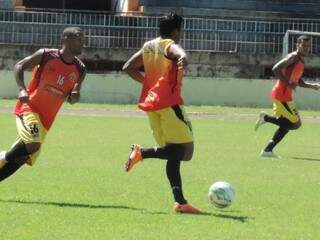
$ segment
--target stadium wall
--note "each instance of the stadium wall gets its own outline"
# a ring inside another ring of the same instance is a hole
[[[186,105],[212,105],[225,106],[248,107],[271,107],[271,103],[269,93],[274,81],[270,80],[229,79],[213,78],[207,78],[185,77],[183,89],[183,94]],[[132,80],[127,75],[120,73],[111,73],[107,74],[88,74],[83,86],[81,96],[81,102],[98,103],[131,104],[136,103],[139,96],[140,88],[139,84]],[[320,94],[316,91],[299,88],[296,92],[296,102],[299,109],[305,109],[320,110]],[[0,98],[15,98],[17,92],[17,88],[14,80],[12,71],[1,71],[0,76]],[[31,74],[28,72],[24,78],[29,79]]]
[[[192,77],[206,77],[229,78],[269,79],[272,76],[271,69],[275,62],[281,58],[281,54],[262,54],[223,52],[189,51],[190,63],[186,71],[186,75]],[[108,49],[88,48],[84,50],[82,58],[86,65],[89,73],[103,73],[109,71],[120,71],[124,62],[137,50],[133,49],[111,48]],[[15,63],[20,59],[31,54],[39,48],[39,47],[25,45],[0,45],[0,70],[12,70]],[[319,76],[320,68],[320,58],[314,55],[306,60],[306,73],[308,77]]]

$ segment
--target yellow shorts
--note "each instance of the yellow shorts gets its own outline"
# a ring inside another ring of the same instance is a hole
[[[31,143],[41,143],[41,146],[44,141],[47,131],[43,126],[38,115],[38,114],[30,112],[25,114],[21,116],[16,116],[16,123],[18,135],[18,137],[16,141],[13,145],[14,146],[17,142],[22,142],[26,144]],[[28,165],[33,165],[40,152],[41,148],[40,146],[40,149],[36,152],[30,155],[29,154],[29,159],[27,162]]]
[[[173,144],[186,143],[193,142],[193,136],[191,123],[185,111],[183,106],[177,105],[156,111],[148,112],[147,113],[149,120],[150,125],[153,132],[154,137],[159,146],[164,146],[171,143]]]
[[[300,119],[299,113],[298,112],[293,101],[287,102],[281,102],[277,100],[274,100],[273,107],[274,114],[278,117],[283,117],[289,120],[290,122],[295,123],[299,121]]]

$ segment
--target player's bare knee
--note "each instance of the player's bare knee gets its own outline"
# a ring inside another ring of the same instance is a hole
[[[26,148],[29,154],[32,154],[36,152],[40,149],[41,145],[41,143],[37,142],[33,142],[35,143],[30,143],[26,144]]]

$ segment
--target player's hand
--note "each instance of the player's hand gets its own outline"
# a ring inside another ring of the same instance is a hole
[[[79,101],[80,99],[80,92],[78,91],[72,91],[67,99],[67,101],[71,104],[73,104]]]
[[[188,60],[186,56],[183,56],[179,58],[177,63],[178,67],[180,67],[185,68],[188,64]]]
[[[320,83],[316,83],[312,85],[311,88],[315,90],[319,90],[320,88]]]
[[[23,90],[20,90],[18,94],[18,99],[21,101],[19,102],[25,103],[29,103],[29,96],[26,90],[25,89],[21,89]]]

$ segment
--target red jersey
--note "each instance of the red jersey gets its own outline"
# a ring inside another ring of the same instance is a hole
[[[38,114],[43,125],[48,131],[51,126],[56,115],[64,101],[69,96],[75,85],[80,79],[85,69],[85,65],[79,59],[75,57],[73,63],[68,63],[64,62],[58,49],[44,49],[44,51],[41,62],[33,74],[33,76],[27,88],[27,91],[29,95],[30,103],[22,103],[18,100],[15,109],[15,114],[18,116],[28,112],[34,112]]]
[[[271,97],[282,102],[288,102],[293,100],[293,89],[287,86],[286,86],[284,82],[280,80],[278,80],[274,86],[271,92]],[[287,77],[290,81],[290,82],[294,82],[298,84],[299,81],[303,74],[304,70],[304,61],[300,58],[298,61],[292,64],[286,68],[282,70],[283,75]]]
[[[154,111],[179,104],[183,104],[183,100],[181,96],[181,89],[183,73],[183,69],[178,69],[177,63],[167,58],[167,50],[174,41],[170,39],[162,39],[160,37],[145,43],[142,49],[143,53],[143,60],[145,72],[145,77],[139,103],[139,108],[145,111]]]

